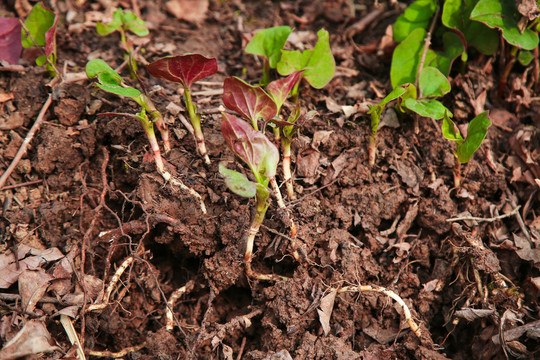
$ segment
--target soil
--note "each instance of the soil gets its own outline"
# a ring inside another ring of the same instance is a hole
[[[86,80],[54,87],[52,104],[28,151],[0,193],[3,208],[0,220],[1,256],[11,256],[23,246],[42,251],[56,247],[62,258],[45,259],[31,272],[49,276],[30,311],[26,302],[23,278],[1,290],[0,344],[6,345],[32,319],[45,325],[48,341],[57,347],[43,358],[76,358],[77,350],[68,339],[59,315],[68,313],[88,358],[117,356],[127,359],[470,359],[536,358],[539,350],[540,230],[539,210],[540,146],[540,104],[531,70],[515,66],[502,99],[497,92],[499,59],[471,56],[464,72],[451,74],[452,92],[442,101],[454,112],[458,125],[467,124],[484,89],[492,123],[485,142],[463,170],[463,185],[456,189],[453,182],[453,144],[442,137],[439,122],[420,118],[417,132],[411,115],[399,115],[397,128],[380,128],[376,164],[370,168],[366,150],[371,122],[366,110],[390,90],[389,71],[393,44],[386,32],[406,5],[387,2],[377,7],[370,1],[210,1],[208,10],[188,22],[166,11],[166,1],[56,1],[45,4],[62,14],[57,36],[58,64],[72,72],[82,71],[89,59],[102,58],[114,68],[122,64],[123,54],[117,34],[99,37],[93,24],[111,11],[102,4],[135,9],[149,24],[151,35],[139,44],[140,74],[171,129],[172,151],[165,156],[167,170],[201,195],[209,212],[204,216],[196,199],[166,181],[156,172],[148,143],[138,122],[123,116],[97,116],[104,112],[136,113],[133,102],[97,90]],[[243,168],[221,138],[220,87],[225,76],[238,76],[253,84],[261,78],[261,59],[242,51],[255,30],[278,25],[290,25],[301,35],[297,42],[312,45],[320,28],[328,29],[337,67],[335,78],[321,90],[302,84],[300,105],[319,114],[301,127],[292,151],[298,200],[285,199],[296,225],[301,261],[293,259],[283,212],[273,201],[255,242],[253,267],[257,273],[283,275],[287,280],[261,281],[245,277],[243,262],[246,235],[255,201],[232,194],[219,175],[218,164],[223,161],[237,171]],[[0,170],[6,170],[51,91],[48,74],[32,63],[37,53],[25,50],[22,70],[0,72],[0,92],[15,95],[0,107]],[[198,156],[194,140],[168,105],[184,106],[178,85],[150,77],[143,66],[161,56],[188,52],[218,58],[219,73],[194,86],[194,98],[201,113],[211,165]],[[336,293],[335,289],[353,285],[381,286],[396,293],[408,307],[421,332],[420,338],[410,329],[401,306],[382,293]],[[166,329],[167,302],[174,290],[189,284],[174,305],[174,329]],[[126,259],[132,260],[106,301],[104,293]],[[354,25],[378,8],[382,10],[364,29]],[[1,16],[18,16],[9,2],[0,6]],[[88,312],[89,305],[103,303],[104,307]],[[341,106],[355,107],[347,116]],[[329,294],[336,299],[325,307]]]

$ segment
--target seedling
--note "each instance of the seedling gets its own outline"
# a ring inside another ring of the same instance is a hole
[[[256,33],[245,49],[246,52],[252,54],[264,56],[263,77],[261,81],[261,86],[266,86],[270,81],[270,68],[275,69],[280,60],[282,55],[281,52],[292,30],[289,26],[279,26],[262,30]]]
[[[128,31],[140,37],[148,36],[149,32],[147,28],[146,23],[135,14],[128,10],[118,9],[114,12],[112,21],[109,23],[104,23],[100,22],[96,23],[96,30],[100,36],[106,36],[115,32],[120,32],[121,42],[125,52],[125,56],[129,66],[132,77],[135,79],[137,78],[137,64],[134,56],[133,45],[126,35]]]
[[[294,51],[282,50],[282,54],[281,59],[277,65],[278,72],[283,76],[289,75],[296,71],[302,71],[302,77],[313,87],[319,89],[325,86],[332,78],[335,72],[335,61],[330,48],[329,39],[329,34],[326,30],[322,29],[318,31],[318,40],[314,48],[305,50],[301,52],[297,50]],[[292,90],[291,95],[294,99],[298,99],[298,93],[299,81]]]
[[[89,79],[97,78],[98,82],[94,85],[103,90],[121,96],[130,98],[138,104],[142,108],[137,114],[113,113],[107,113],[103,115],[118,115],[130,117],[139,121],[144,130],[152,149],[157,170],[162,176],[167,181],[182,188],[200,201],[202,211],[206,214],[206,209],[200,195],[190,188],[186,186],[179,180],[174,178],[165,168],[158,143],[154,131],[154,122],[161,133],[166,153],[170,150],[168,131],[161,114],[155,107],[150,98],[137,89],[125,84],[121,76],[106,63],[100,59],[95,59],[87,63],[86,68],[86,73]]]
[[[418,89],[412,84],[407,84],[397,87],[381,101],[378,105],[371,107],[368,112],[371,116],[371,131],[368,143],[368,153],[369,165],[374,166],[376,155],[376,145],[378,128],[381,116],[386,105],[392,101],[397,100],[397,109],[402,112],[412,112],[424,117],[428,117],[436,120],[441,119],[446,115],[449,117],[452,116],[451,112],[439,101],[435,99],[448,93],[451,88],[448,79],[437,69],[433,67],[425,67],[420,74],[418,84]]]
[[[187,55],[166,57],[158,60],[148,65],[147,69],[151,75],[181,84],[184,90],[184,97],[186,105],[194,131],[194,135],[200,155],[204,158],[206,163],[210,165],[210,160],[208,156],[201,126],[201,118],[197,111],[196,105],[192,102],[191,89],[192,84],[216,73],[217,71],[217,60],[214,58],[207,58],[198,54],[189,54]]]
[[[249,168],[254,177],[255,181],[249,180],[244,174],[231,170],[220,164],[219,168],[220,174],[224,177],[226,185],[236,194],[248,198],[255,197],[255,215],[248,230],[244,260],[246,276],[262,280],[274,280],[283,278],[275,275],[255,273],[251,266],[254,240],[264,219],[270,203],[270,193],[268,187],[271,180],[275,178],[279,159],[279,152],[276,146],[262,133],[254,129],[245,121],[233,115],[222,113],[223,118],[221,130],[226,143],[237,157],[241,159]]]
[[[272,83],[268,86],[272,91],[272,96],[270,95],[260,87],[253,86],[236,77],[230,77],[225,79],[223,87],[224,92],[223,96],[223,100],[225,107],[242,115],[246,120],[251,122],[251,125],[254,131],[259,131],[259,120],[263,121],[265,125],[270,122],[283,126],[292,124],[279,120],[276,116],[288,93],[295,83],[299,78],[299,73],[295,73],[286,79],[281,80],[277,83]],[[274,191],[279,207],[287,217],[291,231],[291,238],[294,238],[296,234],[296,227],[290,216],[284,202],[278,185],[275,177],[271,177],[270,183]],[[296,243],[292,241],[293,255],[298,261],[299,256],[296,250]]]
[[[467,134],[465,140],[453,122],[446,113],[443,119],[442,128],[443,137],[455,142],[457,146],[454,152],[455,157],[454,178],[454,184],[456,188],[460,187],[462,179],[461,170],[461,164],[467,163],[475,152],[480,146],[486,135],[488,128],[491,124],[486,111],[484,112],[474,118],[469,124],[467,130]]]

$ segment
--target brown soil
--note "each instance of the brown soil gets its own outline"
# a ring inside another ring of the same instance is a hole
[[[309,34],[312,42],[318,29],[328,29],[339,72],[322,91],[303,86],[301,104],[319,115],[302,127],[292,150],[299,200],[287,203],[298,228],[297,239],[304,264],[293,259],[281,210],[273,203],[256,239],[253,266],[257,272],[284,275],[288,281],[255,281],[245,277],[243,265],[244,240],[254,202],[231,193],[218,173],[220,160],[242,169],[221,137],[219,111],[221,95],[194,95],[200,110],[212,112],[203,116],[203,128],[212,165],[206,166],[196,151],[193,138],[166,108],[170,102],[182,105],[177,85],[151,78],[141,64],[141,75],[148,88],[160,84],[152,97],[170,124],[173,150],[165,156],[167,169],[203,196],[209,214],[203,215],[195,198],[167,183],[156,173],[144,133],[138,123],[125,117],[98,117],[99,112],[136,112],[132,102],[94,90],[86,80],[57,87],[47,119],[0,195],[3,206],[0,222],[1,251],[6,255],[23,244],[36,249],[58,248],[72,262],[59,277],[60,259],[41,265],[52,276],[45,297],[31,312],[5,294],[21,294],[17,283],[1,291],[0,343],[6,344],[30,318],[43,322],[59,348],[45,358],[72,358],[76,356],[56,313],[71,305],[75,329],[86,351],[126,352],[124,359],[288,359],[286,352],[295,359],[505,359],[498,335],[505,330],[508,356],[538,357],[540,235],[538,178],[540,106],[523,82],[519,88],[509,86],[503,102],[497,96],[497,71],[485,71],[486,58],[471,59],[464,74],[454,74],[452,95],[443,101],[463,124],[474,116],[470,96],[460,84],[478,84],[472,92],[488,89],[487,109],[491,110],[493,124],[483,145],[463,170],[464,180],[460,189],[453,188],[453,145],[441,136],[440,123],[420,118],[418,135],[409,116],[400,117],[400,127],[380,129],[376,165],[369,168],[366,146],[369,133],[367,106],[389,91],[390,48],[379,45],[386,29],[403,9],[383,7],[383,12],[362,32],[350,33],[351,26],[374,10],[372,2],[357,1],[354,17],[347,1],[211,1],[206,17],[198,23],[182,22],[166,11],[164,2],[135,1],[151,27],[150,42],[138,60],[143,64],[169,54],[198,53],[218,58],[219,72],[202,85],[195,85],[194,92],[217,89],[225,77],[235,75],[255,84],[261,76],[261,62],[242,51],[254,30],[285,23]],[[0,170],[7,168],[48,96],[48,76],[32,62],[29,50],[24,71],[0,72],[0,92],[15,95],[0,108],[0,124],[22,118],[22,124],[0,131]],[[83,21],[106,11],[97,2],[55,2],[65,20],[58,30],[58,64],[67,63],[70,71],[82,71],[89,58],[102,58],[114,67],[121,65],[122,53],[117,36],[100,37]],[[326,332],[321,323],[326,315],[320,301],[334,288],[359,284],[385,287],[399,295],[409,307],[422,332],[420,339],[409,329],[401,307],[384,295],[373,293],[337,293]],[[102,310],[84,312],[108,286],[116,269],[130,256],[136,256]],[[175,328],[166,330],[166,303],[173,291],[188,283],[188,291],[174,303]],[[492,219],[521,206],[515,215],[494,221],[446,221],[459,215]],[[327,102],[356,106],[356,112],[348,118]],[[536,322],[530,331],[511,337],[507,330]],[[523,77],[523,69],[516,68],[509,83],[514,84]],[[77,9],[75,19],[65,21],[68,6]],[[4,5],[3,16],[15,16],[14,8]],[[476,310],[493,310],[489,316],[474,315]],[[86,306],[72,300],[84,295]],[[119,5],[130,8],[132,2],[122,0]],[[36,179],[42,182],[13,187]]]

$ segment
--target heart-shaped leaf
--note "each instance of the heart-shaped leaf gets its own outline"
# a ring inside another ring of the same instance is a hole
[[[220,174],[224,177],[225,182],[228,188],[236,194],[245,197],[250,198],[255,196],[257,188],[255,183],[249,180],[244,174],[228,169],[221,163],[219,165],[219,170]]]
[[[223,117],[221,129],[225,141],[234,153],[247,164],[260,184],[267,185],[267,180],[275,177],[279,160],[279,152],[277,148],[265,135],[258,131],[253,129],[247,122],[233,115],[222,113]]]
[[[401,42],[414,30],[418,28],[427,29],[437,8],[437,0],[417,0],[407,7],[403,14],[399,16],[394,25],[393,32],[393,37],[396,42]]]
[[[253,86],[236,77],[229,77],[224,80],[223,89],[223,100],[225,107],[240,114],[245,118],[250,120],[254,128],[258,129],[257,121],[261,118],[267,121],[277,115],[278,109],[276,104],[272,98],[260,87]]]
[[[189,54],[185,55],[170,56],[160,59],[148,65],[147,69],[152,76],[183,84],[185,88],[189,89],[194,82],[203,79],[216,73],[218,69],[217,66],[217,60],[214,58],[207,58],[199,54]]]
[[[100,36],[106,36],[116,31],[129,31],[133,33],[138,36],[147,36],[149,33],[146,23],[135,14],[131,11],[127,10],[119,9],[114,12],[113,16],[113,20],[109,23],[104,23],[100,22],[96,23],[96,30]]]
[[[86,66],[86,74],[89,79],[97,77],[99,82],[96,85],[103,90],[117,95],[135,98],[141,95],[140,91],[134,88],[124,85],[121,76],[116,73],[106,62],[100,59],[95,59],[88,62]]]
[[[318,40],[313,50],[306,50],[301,53],[298,51],[289,51],[283,50],[281,59],[276,68],[280,74],[285,76],[293,73],[294,71],[305,70],[303,75],[310,85],[318,89],[323,87],[333,78],[335,71],[335,61],[330,48],[329,39],[329,34],[326,30],[322,29],[318,31]]]
[[[464,142],[460,145],[458,144],[456,153],[458,160],[462,163],[468,162],[474,153],[480,146],[484,139],[487,133],[487,131],[491,123],[488,117],[487,112],[484,112],[475,117],[469,124],[467,130],[467,136]]]
[[[245,49],[246,52],[252,54],[261,55],[267,58],[271,68],[276,68],[277,64],[281,58],[281,51],[286,42],[288,37],[293,30],[288,26],[279,26],[261,30],[256,33]]]
[[[450,92],[451,88],[450,83],[446,77],[436,68],[432,67],[425,67],[421,72],[419,76],[419,87],[422,93],[422,97],[427,97],[442,96]]]
[[[296,71],[285,78],[273,81],[267,85],[266,89],[268,93],[272,98],[276,104],[279,110],[289,95],[290,92],[300,79],[303,71]]]
[[[437,100],[433,99],[415,99],[409,98],[404,101],[402,105],[406,108],[424,117],[429,117],[435,119],[439,119],[443,118],[445,114],[448,110],[442,103]]]
[[[17,63],[22,51],[21,36],[21,25],[18,18],[10,18],[0,17],[0,59],[5,60],[11,64],[15,64]]]
[[[524,29],[522,32],[518,26],[520,15],[517,9],[515,0],[479,0],[471,13],[470,19],[481,22],[492,28],[496,28],[502,31],[502,35],[507,42],[512,45],[527,50],[532,50],[538,46],[539,42],[538,34],[530,29]]]
[[[46,33],[55,23],[56,15],[51,10],[47,9],[40,2],[34,5],[30,13],[24,23],[29,32],[28,34],[23,28],[21,41],[24,48],[28,48],[36,45],[41,46],[46,46]]]

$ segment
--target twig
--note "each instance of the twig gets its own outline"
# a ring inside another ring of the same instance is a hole
[[[331,291],[336,291],[339,293],[351,292],[355,293],[366,292],[375,292],[383,294],[391,298],[397,302],[401,306],[403,310],[405,319],[408,323],[411,329],[418,338],[421,339],[421,330],[412,317],[412,315],[409,308],[406,304],[401,298],[401,297],[392,291],[380,286],[362,285],[357,286],[348,286],[337,289],[333,288],[330,288]]]
[[[418,90],[418,98],[422,97],[422,92],[418,85],[419,80],[419,76],[424,66],[425,61],[429,47],[431,44],[431,39],[434,29],[440,10],[440,6],[437,6],[437,8],[432,20],[432,22],[429,30],[425,38],[425,42],[421,58],[420,60],[416,78],[415,85]]]
[[[71,320],[67,315],[61,314],[60,317],[60,321],[65,330],[72,345],[76,345],[77,346],[77,350],[78,358],[81,360],[86,360],[85,356],[84,351],[80,342],[77,334]]]
[[[52,93],[49,95],[33,125],[25,138],[13,160],[10,165],[2,175],[0,178],[0,190],[3,188],[7,180],[15,168],[26,152],[29,145],[38,129],[39,129],[44,121],[45,115],[52,102]]]
[[[0,189],[5,190],[12,189],[22,187],[38,184],[44,181],[40,179],[38,180],[30,181],[22,183],[11,185],[6,186]]]
[[[485,222],[489,222],[489,223],[503,219],[518,214],[521,207],[522,206],[518,206],[509,213],[497,216],[496,217],[486,218],[470,216],[466,216],[453,218],[446,219],[447,222],[465,221],[469,220],[470,221]]]

